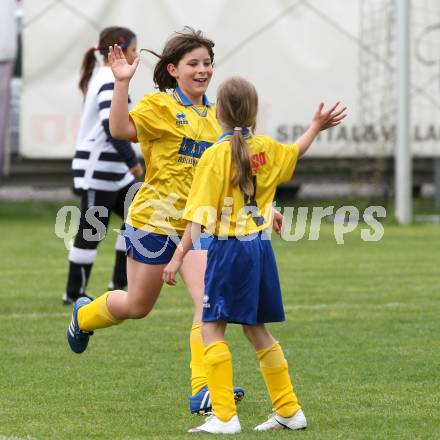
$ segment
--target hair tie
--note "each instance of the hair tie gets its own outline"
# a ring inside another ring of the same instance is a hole
[[[242,127],[234,127],[233,131],[241,132],[242,131]]]

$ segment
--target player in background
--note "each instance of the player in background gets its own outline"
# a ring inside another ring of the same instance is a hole
[[[119,44],[126,57],[127,63],[132,64],[137,55],[136,35],[129,29],[122,27],[107,27],[100,32],[98,45],[87,50],[83,58],[79,87],[84,96],[78,137],[72,167],[75,193],[81,197],[81,215],[78,232],[69,253],[69,265],[66,291],[62,300],[65,305],[72,304],[80,297],[86,296],[86,289],[93,265],[96,259],[98,245],[105,236],[111,213],[115,213],[124,220],[124,203],[128,191],[135,179],[143,174],[143,170],[129,141],[116,140],[111,136],[109,128],[109,115],[115,80],[107,59],[109,45]],[[126,271],[125,241],[123,236],[117,236],[115,261],[111,286],[116,289],[125,289],[127,282]],[[103,58],[101,66],[96,67],[97,52]],[[104,226],[100,231],[95,226],[100,224]]]
[[[283,429],[305,429],[307,422],[293,389],[286,360],[279,342],[266,330],[265,323],[285,321],[277,267],[269,238],[265,231],[271,223],[268,218],[277,185],[291,180],[298,158],[304,154],[320,131],[338,125],[345,116],[345,108],[340,109],[338,103],[325,112],[322,102],[313,116],[310,128],[292,145],[280,144],[268,136],[252,134],[256,123],[258,99],[255,87],[243,78],[235,77],[226,81],[220,86],[217,96],[217,111],[223,133],[218,142],[205,152],[196,170],[183,217],[189,222],[181,241],[163,274],[164,282],[175,285],[175,276],[202,227],[213,233],[214,238],[209,248],[206,274],[202,332],[205,345],[204,362],[214,412],[203,425],[189,431],[227,434],[239,433],[241,429],[232,392],[232,357],[224,337],[227,322],[242,324],[244,334],[256,350],[262,372],[275,412],[263,423],[255,427],[256,431]]]

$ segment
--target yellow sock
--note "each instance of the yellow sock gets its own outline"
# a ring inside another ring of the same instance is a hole
[[[190,365],[191,371],[191,381],[192,395],[196,394],[202,388],[207,385],[207,379],[203,364],[204,352],[205,349],[201,333],[201,323],[193,323],[190,334],[190,341],[191,361]]]
[[[284,417],[290,417],[294,414],[301,408],[293,389],[288,370],[288,365],[281,347],[278,342],[268,348],[257,351],[257,355],[260,362],[260,367],[274,407],[277,413]]]
[[[232,357],[228,347],[225,341],[216,341],[205,348],[204,355],[204,363],[214,414],[221,420],[225,422],[229,421],[233,416],[237,414],[235,404],[233,391],[232,368]]]
[[[82,307],[78,311],[78,324],[81,330],[88,331],[92,331],[97,329],[104,328],[120,324],[123,320],[119,320],[112,316],[107,305],[107,298],[110,292],[105,293],[90,303]]]

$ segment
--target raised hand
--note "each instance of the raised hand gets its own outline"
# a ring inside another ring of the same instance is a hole
[[[339,108],[339,102],[335,103],[328,111],[323,112],[324,105],[325,104],[321,102],[318,107],[313,116],[312,121],[312,125],[316,127],[320,131],[339,125],[346,116],[346,107]]]
[[[136,57],[131,65],[128,63],[122,50],[116,43],[113,47],[111,45],[109,48],[108,60],[111,68],[116,80],[121,81],[130,81],[134,74],[139,63],[139,57]]]
[[[320,103],[313,116],[311,124],[309,128],[295,142],[299,147],[299,156],[302,156],[308,149],[320,131],[339,125],[346,116],[346,107],[339,108],[339,101],[326,111],[323,111],[324,107],[324,103]]]

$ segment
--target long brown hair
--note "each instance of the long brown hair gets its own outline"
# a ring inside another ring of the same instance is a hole
[[[233,131],[230,142],[232,162],[235,168],[235,174],[232,180],[232,184],[239,187],[246,195],[251,196],[254,192],[254,187],[252,177],[252,172],[249,147],[241,131],[247,128],[255,129],[258,106],[258,96],[255,87],[249,82],[243,78],[239,77],[231,77],[220,85],[217,92],[218,117],[224,126]]]
[[[164,92],[170,89],[175,89],[177,86],[177,80],[169,74],[167,68],[168,64],[178,65],[179,61],[183,58],[185,54],[193,50],[204,46],[208,51],[212,65],[214,62],[214,51],[213,53],[214,42],[203,35],[201,30],[196,31],[189,26],[185,26],[183,31],[174,33],[166,42],[161,55],[149,49],[142,49],[154,55],[159,58],[154,70],[153,79],[156,86],[160,91]]]
[[[99,38],[99,42],[97,47],[93,47],[87,50],[84,55],[81,68],[80,80],[78,85],[83,95],[86,95],[89,82],[96,64],[95,52],[99,51],[102,56],[107,57],[109,45],[110,46],[117,44],[125,51],[131,42],[136,36],[130,29],[122,27],[113,26],[104,28],[100,33]]]

